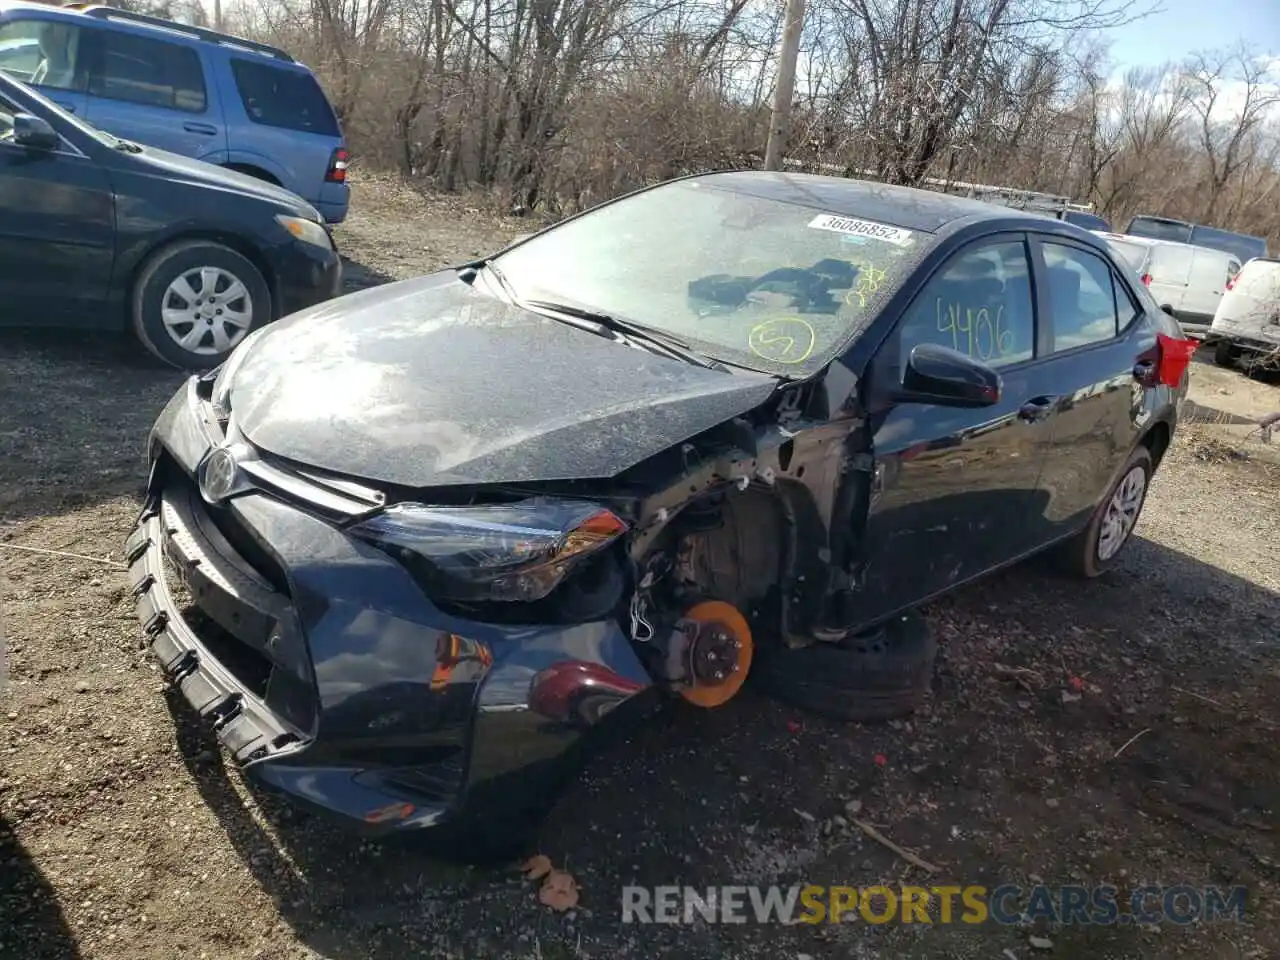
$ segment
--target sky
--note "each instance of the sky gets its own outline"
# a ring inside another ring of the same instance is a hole
[[[1107,31],[1112,59],[1124,67],[1157,65],[1170,60],[1179,60],[1196,51],[1233,46],[1244,38],[1259,55],[1280,56],[1280,0],[1155,0],[1160,11],[1131,24]]]

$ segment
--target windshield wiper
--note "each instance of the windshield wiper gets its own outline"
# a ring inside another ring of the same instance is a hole
[[[618,318],[612,315],[572,305],[542,300],[516,301],[525,306],[539,310],[548,310],[592,324],[601,332],[607,331],[622,334],[625,339],[644,342],[655,347],[673,357],[703,368],[721,370],[728,369],[725,365],[692,349],[688,343],[669,333]]]

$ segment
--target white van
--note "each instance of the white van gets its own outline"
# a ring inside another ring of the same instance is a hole
[[[1216,311],[1206,342],[1215,344],[1214,362],[1226,366],[1243,356],[1268,356],[1275,365],[1280,366],[1280,259],[1256,258],[1248,261],[1229,285]]]
[[[1115,252],[1129,263],[1162,307],[1167,306],[1189,336],[1203,338],[1207,333],[1227,285],[1242,268],[1236,255],[1215,249],[1177,242],[1095,231]]]

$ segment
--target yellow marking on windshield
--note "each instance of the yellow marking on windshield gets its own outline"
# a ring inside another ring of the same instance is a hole
[[[793,364],[802,363],[810,357],[816,345],[816,332],[809,322],[798,317],[779,317],[763,321],[749,331],[748,345],[752,352],[763,359],[776,363]]]
[[[865,308],[869,299],[878,292],[886,276],[886,271],[870,265],[852,264],[858,272],[857,284],[844,297],[845,305],[853,306],[856,298],[858,308]]]

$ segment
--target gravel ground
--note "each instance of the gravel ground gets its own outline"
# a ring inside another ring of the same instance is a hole
[[[718,712],[668,711],[596,761],[563,798],[540,834],[540,848],[581,884],[581,905],[565,915],[548,910],[515,869],[483,871],[441,864],[401,850],[363,845],[248,789],[142,653],[119,551],[138,505],[145,430],[181,378],[150,365],[128,344],[110,338],[6,333],[0,350],[0,566],[12,683],[0,700],[0,958],[404,960],[409,957],[1031,957],[1040,932],[1052,941],[1046,956],[1256,958],[1280,955],[1277,899],[1280,857],[1280,674],[1275,647],[1280,636],[1280,465],[1232,419],[1280,408],[1280,390],[1201,363],[1193,369],[1197,425],[1182,431],[1154,484],[1142,524],[1120,570],[1087,585],[1059,578],[1032,562],[934,604],[926,611],[943,642],[932,699],[910,723],[861,727],[814,720],[747,692]],[[1171,928],[1079,927],[1042,931],[986,925],[638,926],[619,922],[622,885],[924,882],[922,872],[845,822],[850,803],[887,837],[941,867],[931,883],[1085,883],[1244,884],[1250,891],[1245,923]],[[417,274],[492,249],[527,224],[491,219],[460,201],[425,198],[391,182],[358,181],[352,218],[339,231],[352,287]]]

